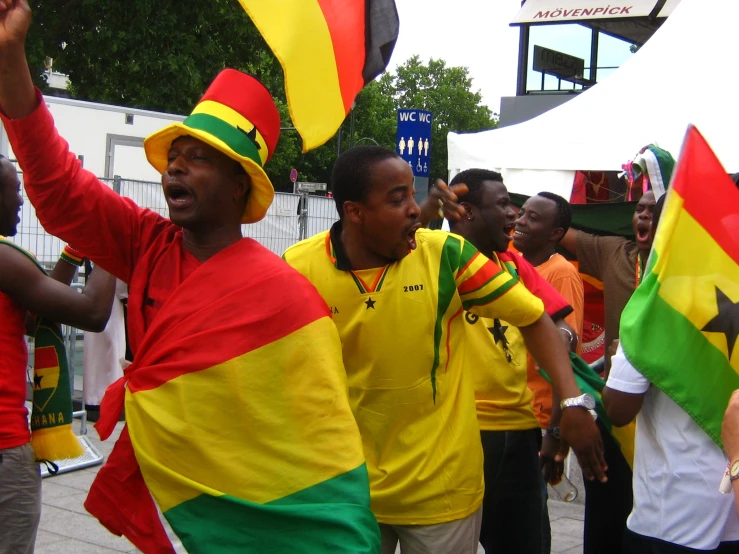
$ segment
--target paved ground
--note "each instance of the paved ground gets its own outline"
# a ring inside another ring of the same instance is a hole
[[[41,521],[35,549],[36,554],[108,554],[116,552],[137,552],[133,545],[125,539],[112,535],[84,510],[83,503],[92,481],[100,466],[79,470],[43,479],[42,499],[43,503]],[[582,554],[582,542],[583,508],[581,504],[568,504],[550,500],[549,505],[552,530],[552,554]],[[122,427],[122,422],[110,440],[102,442],[97,439],[97,433],[90,427],[89,436],[100,452],[106,455],[110,452],[113,442]]]

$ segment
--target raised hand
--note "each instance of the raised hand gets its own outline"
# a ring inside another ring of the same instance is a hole
[[[23,44],[31,21],[31,11],[29,6],[27,0],[0,0],[0,49],[4,50],[8,46],[12,44]]]
[[[431,220],[442,217],[452,220],[459,220],[465,213],[464,208],[458,204],[458,196],[464,195],[468,192],[468,188],[465,184],[459,183],[450,187],[441,179],[437,179],[431,188],[428,196],[421,206],[421,214],[420,218],[423,225],[427,225]]]
[[[25,54],[25,38],[31,22],[31,12],[27,0],[0,0],[0,104],[7,117],[11,119],[21,119],[32,113],[38,103]]]

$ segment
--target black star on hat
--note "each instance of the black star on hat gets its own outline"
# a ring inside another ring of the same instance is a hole
[[[716,289],[716,294],[719,313],[703,327],[702,331],[707,331],[724,333],[726,337],[728,348],[728,359],[731,360],[733,351],[739,332],[739,302],[735,303],[730,300],[717,286]]]
[[[370,296],[365,303],[367,307],[366,309],[371,309],[369,308],[375,309],[375,305],[376,301],[373,301]]]
[[[258,151],[261,147],[257,140],[256,135],[256,128],[257,127],[253,126],[252,130],[248,132],[241,128],[241,127],[237,126],[237,129],[245,135],[255,146]]]
[[[508,339],[504,336],[509,326],[502,326],[499,319],[494,319],[494,326],[488,328],[489,332],[493,335],[496,346],[500,340],[502,342],[504,347],[508,347]]]
[[[41,388],[41,381],[43,377],[42,375],[35,374],[33,378],[34,380],[34,388],[39,389]]]

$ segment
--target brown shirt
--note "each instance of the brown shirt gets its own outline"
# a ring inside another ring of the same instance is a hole
[[[606,372],[610,367],[610,357],[607,352],[608,348],[614,339],[618,338],[621,313],[635,289],[637,282],[637,266],[638,248],[636,243],[620,237],[596,236],[582,232],[577,232],[577,257],[580,271],[598,279],[604,283],[605,331],[606,358],[605,362]]]

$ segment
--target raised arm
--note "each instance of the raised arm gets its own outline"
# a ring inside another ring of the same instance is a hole
[[[74,289],[57,281],[46,275],[23,253],[9,245],[0,245],[0,290],[11,297],[27,310],[37,315],[87,331],[99,332],[104,329],[110,315],[115,288],[115,278],[101,269],[97,269],[90,278],[87,285],[81,294]]]
[[[560,242],[560,246],[569,252],[572,256],[577,257],[577,235],[580,232],[570,227]]]
[[[25,38],[32,16],[26,0],[0,0],[0,97],[1,117],[15,155],[24,173],[24,185],[38,217],[46,231],[79,248],[96,263],[128,283],[139,252],[145,248],[150,237],[171,223],[152,212],[143,210],[127,199],[122,198],[93,175],[82,168],[75,155],[69,152],[68,145],[58,134],[51,116],[39,92],[34,89],[25,55]]]

